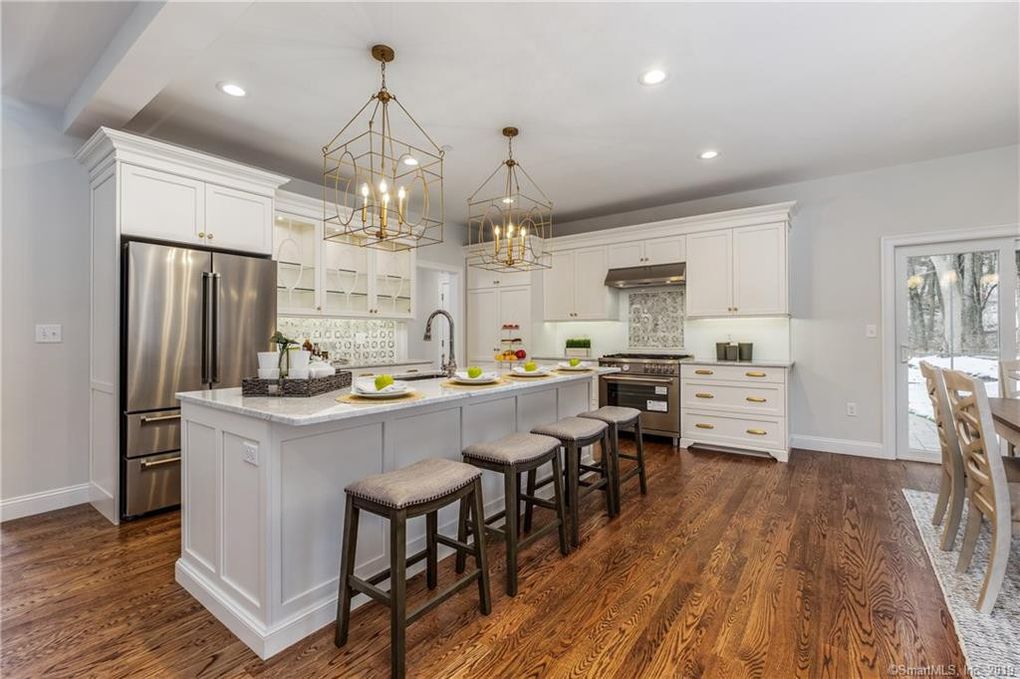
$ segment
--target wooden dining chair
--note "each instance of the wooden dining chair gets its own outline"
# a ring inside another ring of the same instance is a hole
[[[1020,398],[1020,360],[1003,360],[999,362],[999,384],[1000,394],[1002,398]],[[1016,455],[1015,445],[1011,443],[1008,445],[1009,453],[1011,457]]]
[[[989,613],[993,608],[1005,575],[1012,537],[1020,535],[1020,468],[1012,464],[1007,478],[1007,466],[1000,454],[999,444],[993,425],[987,395],[983,383],[960,371],[942,370],[946,391],[961,449],[967,481],[968,514],[957,572],[964,572],[969,568],[984,518],[990,522],[992,543],[984,580],[976,607],[981,613]],[[1011,463],[1016,460],[1004,460]]]
[[[940,547],[943,551],[949,551],[953,548],[958,531],[965,500],[965,480],[964,465],[950,407],[942,370],[926,361],[920,361],[920,368],[932,406],[941,450],[941,460],[942,472],[939,493],[932,521],[935,526],[946,520]]]

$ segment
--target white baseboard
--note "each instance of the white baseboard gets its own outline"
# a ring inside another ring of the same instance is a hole
[[[907,461],[911,461],[935,464],[941,464],[941,452],[932,452],[910,451],[902,455],[898,455],[897,459]]]
[[[84,483],[20,496],[0,501],[0,521],[6,521],[86,503],[90,500],[90,484]]]
[[[894,456],[889,454],[882,443],[878,442],[833,438],[793,434],[790,438],[792,448],[882,459],[894,459]]]

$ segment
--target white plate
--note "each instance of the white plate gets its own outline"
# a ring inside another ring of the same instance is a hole
[[[405,396],[414,393],[413,389],[409,388],[403,391],[362,392],[355,390],[352,393],[358,397],[381,400],[397,398]]]
[[[468,377],[466,373],[457,372],[452,379],[453,382],[460,384],[470,385],[475,384],[491,384],[499,381],[499,377],[497,373],[485,373],[475,378]]]
[[[512,373],[517,376],[532,377],[546,376],[552,371],[547,367],[541,366],[533,371],[527,371],[521,366],[516,366],[512,369]]]
[[[591,370],[593,366],[590,363],[584,362],[579,363],[577,366],[572,366],[567,362],[561,362],[557,364],[558,370],[573,371],[586,371]]]
[[[374,380],[363,381],[355,382],[352,388],[352,393],[359,396],[363,396],[369,398],[390,398],[407,395],[413,391],[410,386],[406,382],[396,381],[381,391],[375,389],[374,384]]]

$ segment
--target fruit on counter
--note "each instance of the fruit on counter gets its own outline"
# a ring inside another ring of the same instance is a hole
[[[375,377],[374,383],[378,392],[393,384],[395,379],[391,375],[387,374],[382,374]]]
[[[538,364],[533,361],[529,361],[523,365],[524,370],[528,372],[535,372],[538,368]]]
[[[527,355],[526,351],[522,349],[518,349],[515,353],[516,358],[520,360],[521,360],[525,359]]]
[[[570,367],[577,367],[581,363],[580,359],[576,358],[570,358],[568,362],[569,362]]]
[[[476,366],[472,366],[468,368],[467,373],[468,377],[472,379],[476,379],[482,375],[482,369]]]

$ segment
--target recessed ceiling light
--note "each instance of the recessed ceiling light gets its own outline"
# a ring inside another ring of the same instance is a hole
[[[246,92],[244,88],[234,83],[226,82],[221,82],[216,85],[218,89],[225,94],[235,97],[242,97],[246,96]]]
[[[709,160],[715,158],[719,155],[719,152],[715,150],[705,150],[699,154],[699,158],[703,160]]]
[[[666,79],[667,75],[664,71],[657,69],[652,69],[642,74],[640,78],[641,85],[656,85],[661,83]]]
[[[403,158],[403,163],[408,166],[417,166],[420,162],[412,156],[408,155]]]
[[[503,203],[508,204],[513,203],[513,198],[509,197],[504,197],[502,200]]]

